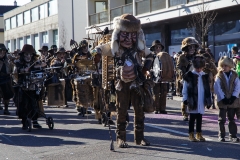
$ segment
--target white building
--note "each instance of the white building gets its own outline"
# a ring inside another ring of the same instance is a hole
[[[195,32],[188,30],[188,23],[194,13],[199,13],[199,9],[202,5],[203,1],[207,11],[215,11],[217,14],[216,20],[208,34],[208,44],[215,56],[216,61],[220,55],[228,54],[229,50],[229,46],[234,45],[238,46],[240,49],[240,9],[240,0],[100,0],[88,0],[87,8],[88,10],[88,26],[86,29],[87,34],[90,29],[92,33],[97,30],[92,30],[91,26],[95,25],[103,29],[107,27],[112,30],[112,22],[114,17],[119,16],[125,13],[129,13],[132,14],[141,20],[142,28],[145,34],[147,46],[151,47],[152,41],[157,39],[161,41],[165,47],[165,50],[171,54],[180,50],[180,46],[183,38],[190,36],[194,36]]]
[[[63,45],[66,49],[70,49],[70,40],[73,39],[78,42],[86,37],[85,29],[87,22],[87,17],[86,0],[34,0],[34,1],[10,11],[4,14],[5,29],[4,36],[5,40],[5,44],[12,52],[16,49],[22,49],[24,44],[29,44],[33,45],[36,51],[41,47],[43,43],[47,43],[49,47],[55,43],[58,47]]]

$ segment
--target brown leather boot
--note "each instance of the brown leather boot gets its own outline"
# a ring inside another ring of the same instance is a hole
[[[206,141],[204,137],[202,137],[202,133],[201,132],[197,132],[196,137],[197,140],[201,142],[205,142]]]
[[[192,133],[189,133],[189,140],[192,142],[197,142],[197,140],[194,136],[194,132],[190,132]]]

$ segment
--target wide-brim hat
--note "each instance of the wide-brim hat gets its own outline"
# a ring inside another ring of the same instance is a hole
[[[164,47],[159,40],[155,40],[152,42],[152,46],[150,48],[151,51],[154,51],[154,46],[159,45],[161,45],[163,51]]]
[[[37,56],[36,52],[32,45],[26,44],[25,44],[22,49],[20,53],[19,51],[19,55],[23,55],[22,54],[27,52],[28,53],[32,53],[32,54]]]
[[[64,47],[60,47],[56,53],[56,54],[61,53],[67,53],[67,52]]]
[[[232,68],[234,68],[234,63],[232,59],[227,56],[224,56],[220,58],[218,64],[219,68],[220,67],[224,65],[226,65]]]
[[[121,31],[130,32],[137,32],[137,36],[138,38],[137,42],[138,46],[137,46],[139,50],[144,50],[146,45],[145,40],[144,34],[142,29],[141,28],[141,24],[140,20],[136,18],[136,17],[130,14],[124,14],[118,17],[115,17],[113,21],[113,31],[111,41],[111,49],[113,56],[118,52],[119,52],[119,44],[118,40],[119,36],[118,36]]]
[[[183,51],[185,51],[186,47],[190,45],[195,45],[197,50],[198,46],[199,48],[199,44],[197,40],[193,37],[188,37],[184,39],[183,39],[181,47],[182,52]]]
[[[44,51],[48,51],[48,46],[42,46],[42,48],[37,51],[41,52]]]

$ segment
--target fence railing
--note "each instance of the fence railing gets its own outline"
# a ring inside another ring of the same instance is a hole
[[[166,0],[144,0],[140,1],[137,1],[136,4],[136,13],[137,15],[145,13],[150,13],[150,12],[162,9],[165,9],[166,7]]]
[[[102,12],[96,13],[95,14],[89,15],[89,24],[92,25],[103,23],[108,22],[109,21],[108,16],[108,12],[106,11]]]

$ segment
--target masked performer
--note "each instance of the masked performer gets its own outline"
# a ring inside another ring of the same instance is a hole
[[[129,105],[130,99],[135,112],[134,115],[134,140],[137,145],[142,145],[146,146],[151,144],[144,138],[144,113],[141,101],[142,97],[141,94],[143,85],[145,81],[145,76],[148,74],[153,60],[152,55],[148,49],[145,45],[145,41],[144,34],[141,28],[140,20],[129,14],[123,14],[123,15],[114,19],[114,29],[112,35],[111,44],[107,44],[97,47],[97,52],[107,56],[113,56],[115,61],[116,78],[115,82],[116,94],[117,116],[117,127],[116,131],[117,139],[117,143],[118,147],[123,148],[129,147],[126,141],[126,120],[127,110]],[[142,58],[146,59],[143,66]]]
[[[195,54],[196,56],[197,52],[197,48],[199,47],[199,45],[197,41],[194,37],[186,37],[182,42],[181,48],[184,53],[181,55],[180,56],[178,59],[176,67],[176,71],[178,76],[178,82],[182,83],[183,81],[183,76],[186,72],[194,70],[193,69],[192,60]],[[181,103],[181,107],[183,118],[184,121],[188,121],[188,115],[186,111],[186,105],[183,104],[185,103]]]
[[[67,52],[66,51],[62,46],[56,53],[55,57],[51,62],[50,66],[53,67],[59,67],[61,68],[56,68],[56,72],[58,73],[58,77],[62,79],[65,79],[65,87],[67,82],[66,79],[68,76],[68,72],[66,68],[67,67],[66,56]],[[66,92],[67,92],[66,86],[65,89],[65,95],[64,93],[65,99],[65,107],[68,107],[67,102],[67,96]],[[70,84],[70,81],[69,82]]]
[[[174,62],[170,55],[167,53],[161,51],[165,48],[164,47],[160,42],[159,40],[154,40],[150,49],[154,54],[154,61],[152,69],[153,73],[152,76],[155,83],[155,85],[153,89],[155,97],[154,105],[155,109],[155,114],[159,114],[159,113],[163,114],[167,114],[166,107],[166,99],[169,88],[169,82],[173,82],[174,80]],[[159,67],[155,67],[159,65]]]
[[[42,127],[38,124],[37,119],[39,116],[37,112],[37,110],[39,110],[43,111],[43,107],[41,103],[42,95],[42,93],[39,93],[39,87],[33,82],[29,79],[31,71],[38,71],[42,69],[42,68],[46,66],[46,63],[40,63],[40,62],[36,53],[32,45],[26,44],[23,47],[21,52],[19,53],[20,57],[19,61],[15,64],[14,70],[13,73],[15,78],[15,82],[17,83],[19,87],[15,92],[15,96],[14,101],[17,107],[17,114],[22,121],[22,129],[27,129],[27,125],[26,124],[27,118],[31,118],[33,122],[33,127],[36,128],[40,128]]]
[[[3,97],[4,111],[4,115],[10,115],[10,113],[8,109],[9,101],[13,96],[12,82],[10,74],[12,72],[12,68],[9,62],[9,58],[8,60],[7,55],[8,50],[4,47],[0,48],[0,92],[2,99]],[[3,109],[1,106],[0,109]]]

